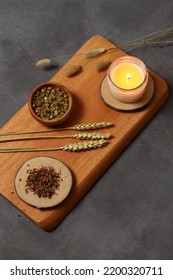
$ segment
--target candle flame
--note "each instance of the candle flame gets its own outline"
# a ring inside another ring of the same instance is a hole
[[[129,72],[126,77],[127,79],[127,81],[128,83],[131,77],[131,74]]]

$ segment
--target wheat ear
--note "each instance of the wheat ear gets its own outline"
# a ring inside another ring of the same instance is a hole
[[[30,152],[49,151],[56,151],[60,150],[73,152],[77,152],[94,149],[101,148],[108,144],[108,141],[105,139],[101,139],[99,140],[87,141],[76,143],[65,145],[60,147],[50,148],[2,148],[0,149],[0,153],[9,153],[26,152]]]
[[[20,131],[14,132],[0,132],[0,136],[13,135],[29,134],[40,133],[44,133],[57,131],[66,130],[76,130],[80,131],[95,130],[104,128],[108,128],[113,125],[111,122],[93,122],[95,123],[81,124],[77,124],[73,126],[69,127],[60,128],[44,130],[32,131]]]

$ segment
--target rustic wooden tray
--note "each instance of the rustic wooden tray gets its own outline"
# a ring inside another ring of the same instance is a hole
[[[106,74],[106,70],[98,73],[96,70],[96,64],[104,59],[112,61],[117,57],[124,54],[123,50],[118,49],[114,52],[110,52],[99,57],[87,59],[83,54],[90,49],[102,47],[107,48],[116,47],[98,34],[88,40],[68,62],[51,80],[63,84],[72,92],[74,100],[74,106],[71,118],[63,125],[68,126],[80,123],[97,122],[104,121],[111,122],[115,125],[108,129],[102,131],[111,133],[114,137],[107,146],[101,149],[76,153],[60,151],[54,152],[32,152],[9,154],[1,154],[0,159],[1,170],[0,193],[15,206],[19,209],[44,230],[51,230],[58,225],[93,185],[99,177],[118,156],[130,142],[165,102],[168,96],[168,87],[164,80],[151,71],[149,71],[154,81],[154,96],[148,105],[140,111],[134,112],[120,112],[111,109],[105,105],[100,96],[100,86],[102,81]],[[73,186],[69,196],[58,206],[47,210],[40,210],[26,204],[18,198],[14,188],[14,178],[20,166],[27,160],[35,156],[44,156],[51,156],[60,160],[66,164],[71,170],[73,174]],[[29,112],[27,104],[11,118],[0,131],[21,131],[45,129],[44,126],[33,119]],[[20,142],[7,143],[1,144],[1,147],[51,147],[60,146],[72,142],[77,142],[73,139],[59,140],[39,140]],[[65,70],[71,65],[76,63],[82,65],[83,70],[79,75],[69,78],[64,75]],[[55,132],[48,135],[56,134],[60,135],[64,132]]]

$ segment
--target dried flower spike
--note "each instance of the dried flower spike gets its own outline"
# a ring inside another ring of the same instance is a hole
[[[100,72],[108,68],[111,62],[106,60],[102,61],[101,61],[97,63],[96,68],[97,71]]]
[[[38,67],[44,67],[50,64],[51,62],[51,60],[47,58],[43,59],[42,59],[38,61],[37,61],[35,65]]]
[[[96,49],[92,49],[86,52],[85,55],[87,58],[90,58],[98,56],[106,52],[107,49],[105,48],[94,48]]]
[[[75,75],[79,73],[82,69],[82,68],[79,64],[75,64],[66,69],[65,74],[67,77],[70,77]]]

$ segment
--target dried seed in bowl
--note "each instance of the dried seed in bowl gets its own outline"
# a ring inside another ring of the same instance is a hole
[[[43,119],[48,120],[52,120],[56,118],[58,118],[65,114],[69,107],[69,99],[67,93],[62,89],[58,87],[57,88],[53,88],[49,86],[50,87],[44,87],[36,92],[33,98],[32,105],[32,107],[37,116]]]

